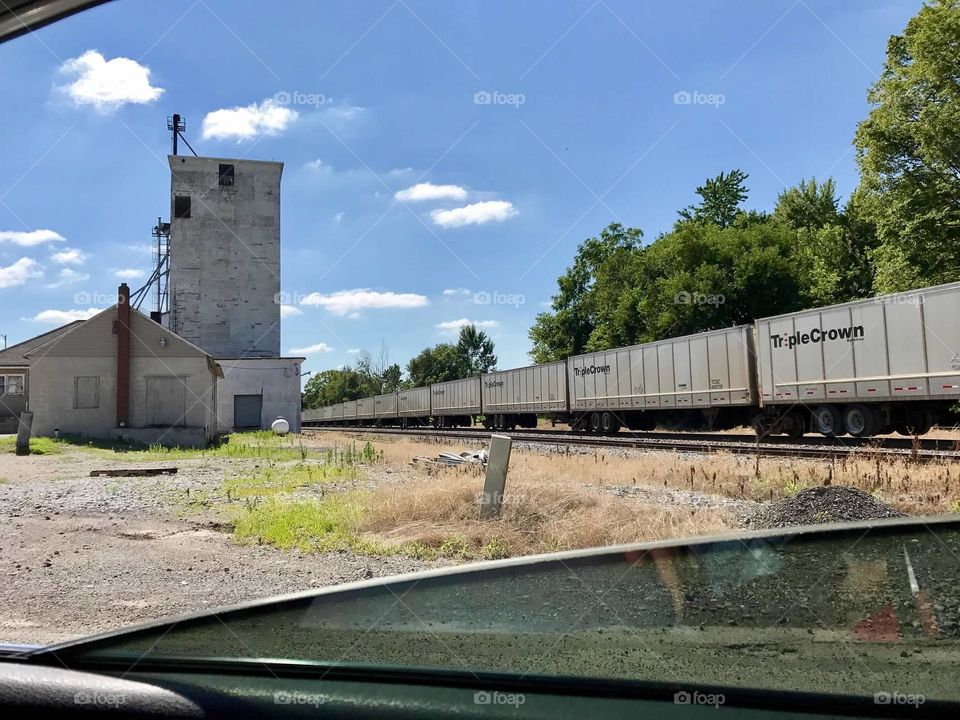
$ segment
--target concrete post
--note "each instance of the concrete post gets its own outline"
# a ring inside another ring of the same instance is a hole
[[[512,441],[509,436],[493,434],[491,438],[486,473],[485,483],[480,514],[481,520],[499,516],[503,498],[512,445]]]
[[[16,442],[16,455],[27,455],[30,451],[29,441],[30,440],[33,416],[32,412],[25,411],[21,413]]]

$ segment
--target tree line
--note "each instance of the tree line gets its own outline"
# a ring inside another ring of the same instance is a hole
[[[739,169],[709,179],[697,189],[698,202],[679,211],[674,227],[645,245],[642,230],[613,223],[579,246],[573,263],[561,277],[549,311],[539,314],[529,332],[534,362],[549,362],[575,354],[726,327],[762,317],[960,279],[960,72],[960,0],[935,0],[923,6],[901,35],[890,37],[883,74],[867,94],[872,109],[853,135],[861,181],[849,199],[841,204],[833,180],[804,180],[782,191],[771,211],[743,210],[748,195],[747,174]]]
[[[423,350],[407,363],[405,377],[398,363],[389,364],[387,348],[383,346],[375,359],[369,351],[362,350],[354,364],[335,369],[321,371],[309,379],[304,390],[303,407],[314,408],[411,387],[417,387],[481,374],[495,369],[497,362],[493,340],[473,324],[461,328],[456,343],[441,343]]]

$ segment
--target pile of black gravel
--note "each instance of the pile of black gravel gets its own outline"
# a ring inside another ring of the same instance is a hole
[[[766,529],[811,524],[902,517],[906,515],[861,490],[843,486],[830,486],[806,489],[789,498],[764,504],[756,513],[747,520],[746,526],[752,529]]]

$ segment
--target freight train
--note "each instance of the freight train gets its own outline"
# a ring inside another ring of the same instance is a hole
[[[579,430],[610,435],[622,428],[651,431],[657,427],[721,429],[750,424],[760,437],[779,433],[796,439],[807,432],[864,437],[895,431],[908,435],[923,435],[960,399],[960,282],[755,320],[749,324],[633,346],[577,355],[563,361],[499,371],[303,411],[302,424],[428,426],[447,428],[471,426],[481,420],[484,427],[497,430],[536,427],[538,418],[545,416]]]

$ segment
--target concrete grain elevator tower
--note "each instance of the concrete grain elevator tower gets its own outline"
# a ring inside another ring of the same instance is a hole
[[[171,173],[171,198],[169,300],[171,329],[216,357],[280,357],[280,304],[276,301],[280,291],[280,185],[283,163],[172,155],[168,157]]]
[[[159,290],[158,318],[174,332],[214,356],[225,377],[216,384],[218,432],[269,427],[276,417],[285,417],[294,433],[300,431],[300,367],[305,358],[281,356],[281,309],[280,184],[283,167],[282,162],[177,155],[177,140],[184,125],[176,114],[167,126],[174,131],[173,155],[168,155],[171,183],[166,290]],[[163,263],[158,260],[158,274]]]

